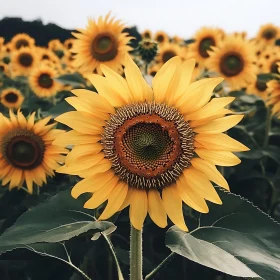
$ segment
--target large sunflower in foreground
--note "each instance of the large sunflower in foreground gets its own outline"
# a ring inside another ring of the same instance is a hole
[[[230,115],[231,111],[225,108],[235,98],[229,97],[210,99],[214,88],[221,82],[221,78],[204,79],[190,84],[195,63],[194,59],[183,62],[178,56],[171,59],[159,70],[153,80],[153,90],[149,87],[135,63],[127,55],[125,67],[125,79],[104,65],[100,65],[105,77],[92,74],[90,79],[99,94],[83,89],[72,91],[77,96],[65,99],[78,111],[67,112],[56,118],[73,129],[57,139],[54,144],[63,146],[71,144],[75,146],[66,158],[65,165],[57,170],[59,172],[78,175],[85,178],[75,185],[71,192],[74,199],[86,192],[92,193],[92,197],[85,203],[84,208],[96,208],[108,199],[107,205],[99,220],[107,219],[115,213],[130,205],[130,220],[135,229],[141,229],[147,213],[159,227],[167,227],[167,216],[181,229],[188,230],[184,220],[182,209],[182,201],[199,212],[207,213],[209,210],[205,200],[218,204],[222,203],[210,181],[228,189],[228,184],[214,165],[231,166],[240,163],[240,159],[231,152],[248,150],[245,146],[223,133],[238,123],[244,117],[240,115]]]
[[[245,87],[256,79],[257,68],[254,63],[255,62],[254,49],[253,45],[239,36],[229,36],[217,47],[211,47],[212,51],[208,51],[210,56],[207,61],[207,65],[208,69],[217,73],[222,76],[232,89],[239,89]]]
[[[16,109],[20,108],[24,100],[24,96],[22,94],[18,89],[14,88],[7,88],[3,90],[2,89],[0,96],[0,100],[3,105],[8,108],[12,109]]]
[[[126,36],[129,34],[121,32],[124,30],[125,26],[120,20],[115,20],[114,18],[110,18],[110,14],[106,14],[105,19],[101,17],[96,21],[89,19],[87,29],[78,29],[79,33],[72,33],[77,38],[74,43],[73,47],[71,51],[77,53],[74,61],[74,65],[81,68],[82,71],[91,73],[95,70],[100,74],[100,65],[101,63],[106,65],[118,72],[121,72],[124,61],[125,54],[132,49],[128,44],[132,37]]]
[[[0,113],[0,179],[3,186],[9,183],[9,190],[16,187],[20,188],[25,183],[29,192],[32,193],[33,189],[33,183],[39,186],[46,182],[46,176],[53,176],[55,168],[58,168],[59,164],[64,162],[64,156],[60,154],[67,154],[67,150],[61,147],[52,144],[56,137],[63,133],[63,130],[53,129],[55,124],[46,125],[51,118],[47,118],[34,122],[35,113],[32,113],[27,120],[19,110],[16,115],[10,110],[10,119]]]
[[[223,34],[220,29],[216,28],[209,28],[203,27],[194,35],[195,42],[190,44],[189,46],[189,50],[190,56],[191,57],[195,58],[197,62],[203,62],[209,57],[209,53],[208,52],[212,46],[216,46],[222,40]]]
[[[62,89],[62,85],[55,80],[57,76],[56,70],[47,65],[42,64],[40,67],[34,69],[30,74],[29,79],[29,83],[30,87],[37,96],[41,98],[47,98],[56,95],[58,91]]]

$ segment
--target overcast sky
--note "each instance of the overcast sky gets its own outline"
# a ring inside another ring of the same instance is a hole
[[[223,28],[228,32],[246,30],[251,37],[256,33],[260,25],[270,22],[280,26],[280,0],[167,0],[141,0],[137,1],[129,0],[52,0],[1,0],[0,18],[7,17],[21,17],[26,20],[42,19],[43,23],[55,23],[65,28],[72,29],[85,27],[88,17],[96,18],[100,15],[105,15],[109,10],[116,17],[121,19],[130,26],[136,25],[140,31],[147,29],[154,31],[161,30],[165,31],[170,35],[178,35],[187,38],[194,34],[196,30],[202,26],[215,26]]]

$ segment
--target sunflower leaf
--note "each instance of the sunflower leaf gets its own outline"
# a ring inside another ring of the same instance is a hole
[[[237,195],[217,189],[220,197],[223,202],[223,206],[210,204],[210,213],[200,215],[199,222],[199,226],[194,230],[187,233],[174,226],[169,229],[166,236],[166,245],[172,251],[193,261],[233,276],[259,278],[267,280],[273,280],[280,279],[280,225],[269,216],[257,208],[250,202]]]
[[[13,226],[7,229],[0,237],[0,254],[17,248],[22,248],[22,245],[28,245],[42,242],[55,243],[70,239],[91,230],[94,232],[112,232],[116,227],[110,222],[96,221],[94,215],[94,210],[88,210],[83,208],[83,205],[87,198],[83,197],[76,200],[71,197],[69,188],[68,190],[63,191],[51,198],[29,210],[19,217]]]
[[[60,76],[55,79],[56,80],[61,83],[65,85],[71,85],[69,86],[75,87],[83,85],[85,86],[86,84],[85,80],[81,74],[77,72],[76,72],[72,74],[65,74]]]

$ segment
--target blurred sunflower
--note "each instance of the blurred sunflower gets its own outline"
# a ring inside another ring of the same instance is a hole
[[[37,65],[38,59],[36,52],[29,48],[22,47],[22,48],[17,51],[14,51],[12,54],[12,62],[11,60],[13,71],[14,69],[17,73],[17,75],[22,75],[27,76],[35,65]]]
[[[175,56],[179,56],[183,59],[186,55],[186,47],[182,47],[175,43],[170,42],[172,43],[167,42],[169,43],[164,43],[160,45],[159,46],[158,53],[156,57],[156,61],[161,65],[165,63],[170,59]]]
[[[271,54],[270,58],[266,60],[264,64],[263,71],[265,73],[269,73],[280,74],[279,67],[278,68],[278,63],[280,63],[280,52],[279,52],[275,54],[276,55]]]
[[[268,24],[261,26],[257,34],[257,39],[258,39],[265,42],[266,43],[272,44],[274,43],[276,39],[280,37],[280,29],[276,26],[272,24]]]
[[[267,99],[268,95],[268,90],[266,82],[262,81],[263,80],[256,79],[255,81],[248,85],[246,89],[246,93],[250,94],[254,94],[260,97],[265,100]]]
[[[152,32],[149,30],[145,30],[142,34],[142,38],[145,39],[151,39],[152,37]]]
[[[54,174],[54,170],[59,167],[59,163],[64,163],[64,156],[60,154],[67,154],[67,150],[61,147],[52,144],[53,140],[55,140],[57,136],[61,135],[64,131],[56,129],[52,129],[55,124],[46,125],[50,121],[50,117],[34,122],[35,113],[32,113],[27,120],[19,110],[16,116],[11,110],[10,113],[10,119],[0,113],[0,170],[0,177],[3,186],[9,183],[9,190],[16,187],[20,188],[25,183],[30,194],[33,190],[33,183],[39,186],[46,182],[46,175],[53,176]]]
[[[49,61],[55,64],[58,64],[59,63],[59,59],[50,49],[44,48],[38,48],[37,46],[36,50],[38,54],[39,60],[42,61]]]
[[[121,72],[125,54],[132,49],[128,44],[132,38],[127,33],[123,33],[125,26],[120,20],[115,20],[114,18],[110,18],[110,14],[106,14],[105,18],[101,17],[96,21],[89,19],[87,29],[78,29],[79,33],[72,33],[77,39],[75,40],[72,52],[76,53],[75,59],[73,65],[77,67],[81,67],[82,71],[91,73],[95,70],[99,73],[101,73],[100,68],[100,63],[104,64],[118,72]]]
[[[25,33],[20,33],[16,35],[11,39],[11,46],[12,50],[18,50],[23,47],[27,47],[31,48],[35,46],[35,40],[27,34]]]
[[[269,95],[268,99],[266,103],[267,105],[272,107],[272,114],[278,116],[279,119],[280,117],[280,80],[272,80],[267,83],[267,86],[269,94]]]
[[[2,104],[7,108],[16,109],[20,108],[24,100],[24,96],[22,94],[18,89],[14,88],[5,88],[5,89],[1,91],[0,98]]]
[[[30,87],[32,90],[38,97],[43,98],[50,97],[56,95],[57,93],[61,88],[61,84],[54,80],[55,77],[57,77],[57,72],[51,67],[47,65],[44,64],[39,67],[34,69],[30,74],[29,79],[29,83]]]
[[[169,41],[169,37],[166,32],[162,31],[157,31],[154,35],[154,40],[158,42],[159,44],[168,43]]]
[[[210,99],[214,88],[221,82],[222,78],[203,79],[194,83],[190,84],[193,69],[195,65],[194,59],[183,62],[178,56],[171,59],[158,71],[153,80],[153,90],[147,85],[139,69],[129,56],[127,55],[124,69],[126,80],[105,65],[100,65],[105,77],[93,74],[89,77],[99,94],[83,89],[71,91],[78,97],[71,97],[66,99],[77,111],[68,112],[58,116],[56,120],[74,129],[55,139],[54,144],[63,146],[73,144],[73,148],[67,157],[65,163],[57,172],[78,175],[85,178],[75,185],[71,192],[74,199],[86,191],[93,194],[83,207],[93,209],[108,200],[107,205],[99,220],[107,219],[115,213],[130,205],[130,220],[135,229],[141,229],[147,213],[159,227],[167,227],[167,215],[180,229],[187,230],[182,210],[182,201],[199,212],[205,213],[209,211],[205,199],[218,204],[222,203],[210,181],[228,189],[228,184],[214,165],[232,166],[241,162],[231,151],[246,151],[246,147],[222,132],[236,125],[244,117],[239,115],[228,115],[232,112],[224,107],[235,99],[230,97]]]
[[[70,38],[64,41],[64,45],[67,50],[71,50],[73,46],[75,39],[74,38]]]
[[[254,52],[254,48],[252,44],[248,41],[244,40],[240,37],[233,36],[229,36],[217,47],[212,47],[209,53],[210,56],[206,63],[208,69],[215,72],[224,77],[226,82],[228,83],[232,90],[241,88],[245,87],[256,79],[256,75],[257,69],[254,63],[255,59]]]
[[[222,39],[222,34],[220,30],[220,29],[204,27],[197,31],[197,32],[194,37],[195,42],[190,44],[189,47],[189,52],[191,56],[191,57],[195,58],[197,62],[202,63],[209,57],[209,53],[208,52],[211,48],[212,46],[216,46]]]
[[[157,64],[154,64],[154,65],[150,67],[148,71],[149,75],[153,76],[154,77],[157,73],[160,68],[161,67]]]

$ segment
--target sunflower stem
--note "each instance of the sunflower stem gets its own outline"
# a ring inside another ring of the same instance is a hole
[[[146,63],[145,65],[144,74],[147,75],[148,75],[148,69],[149,63]]]
[[[143,280],[142,269],[143,258],[142,257],[142,230],[139,230],[135,229],[131,224],[130,239],[130,280]]]
[[[144,279],[145,280],[152,280],[159,272],[159,271],[165,267],[170,260],[171,262],[172,258],[177,254],[173,252],[163,260],[156,268],[147,275],[146,276]]]

